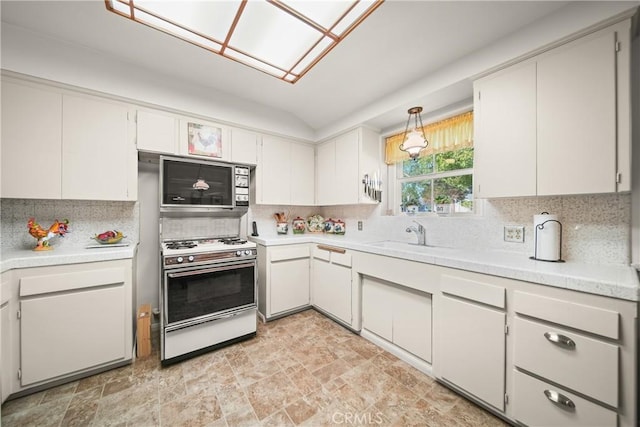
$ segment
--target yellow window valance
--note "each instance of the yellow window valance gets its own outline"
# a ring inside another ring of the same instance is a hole
[[[438,153],[466,148],[473,146],[473,112],[471,111],[424,126],[424,132],[429,143],[426,149],[421,151],[419,157],[423,157]],[[411,159],[407,152],[400,150],[399,146],[401,145],[404,132],[386,138],[385,151],[385,160],[386,164],[392,164]]]

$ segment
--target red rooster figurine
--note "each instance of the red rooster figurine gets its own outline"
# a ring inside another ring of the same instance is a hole
[[[69,221],[66,219],[62,221],[55,220],[55,222],[50,226],[48,230],[44,229],[37,223],[36,223],[34,218],[30,218],[27,225],[30,233],[33,237],[37,239],[37,244],[34,250],[39,251],[49,250],[53,249],[49,244],[49,239],[57,235],[63,237],[68,231],[68,227]]]

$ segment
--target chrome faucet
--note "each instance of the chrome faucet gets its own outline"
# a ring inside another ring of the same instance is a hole
[[[413,223],[414,221],[417,225],[417,229],[415,226],[411,226],[407,227],[406,231],[407,233],[414,232],[415,232],[418,238],[418,245],[422,245],[426,246],[426,230],[421,224],[414,220]]]

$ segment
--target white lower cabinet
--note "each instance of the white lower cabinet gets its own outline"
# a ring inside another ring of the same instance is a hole
[[[18,288],[16,306],[18,315],[12,324],[9,339],[12,347],[18,349],[11,360],[12,367],[2,372],[17,372],[15,376],[10,377],[10,394],[60,381],[73,376],[81,376],[102,368],[121,365],[132,359],[134,311],[132,305],[132,259],[11,270]],[[2,330],[3,348],[5,343],[5,330]]]
[[[565,298],[540,293],[536,291],[514,291],[514,328],[513,361],[514,368],[513,417],[521,423],[529,425],[604,426],[627,426],[636,425],[637,413],[633,378],[637,378],[637,361],[632,354],[637,354],[634,349],[637,345],[637,328],[630,319],[637,316],[637,308],[631,303],[574,293]],[[600,300],[607,304],[599,305]]]
[[[312,304],[316,307],[348,325],[352,325],[352,285],[351,254],[344,249],[323,245],[316,245],[313,250],[312,279]]]
[[[309,306],[310,300],[310,262],[311,252],[308,244],[295,244],[270,247],[258,245],[258,308],[261,315],[268,320],[276,316],[280,316],[292,311]]]
[[[436,372],[437,376],[503,412],[504,409],[505,381],[505,354],[506,344],[505,327],[506,323],[505,302],[505,289],[487,282],[491,280],[478,275],[463,275],[453,272],[442,276],[440,286],[442,294],[439,299],[437,330],[438,340],[436,349],[437,353]]]
[[[432,333],[431,329],[432,317],[431,307],[432,303],[431,295],[395,284],[370,277],[364,276],[362,280],[362,328],[379,336],[427,362],[431,363],[431,355]]]
[[[11,381],[13,377],[12,360],[12,332],[13,316],[10,315],[13,311],[10,305],[11,295],[11,270],[0,274],[0,404],[4,402],[11,393]]]

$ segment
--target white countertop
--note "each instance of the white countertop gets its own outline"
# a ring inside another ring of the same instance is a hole
[[[640,284],[637,271],[633,266],[617,265],[604,265],[588,264],[570,261],[559,263],[532,260],[520,253],[492,250],[478,250],[447,248],[420,247],[407,244],[407,249],[402,248],[375,246],[373,240],[364,241],[352,238],[347,235],[306,234],[292,235],[249,237],[256,243],[267,246],[301,243],[320,243],[365,252],[476,272],[593,294],[633,301],[640,301]]]
[[[38,267],[55,265],[70,264],[133,258],[135,254],[137,243],[130,243],[129,246],[116,246],[112,247],[106,246],[98,248],[70,247],[54,247],[54,249],[47,251],[35,251],[27,249],[3,248],[0,254],[0,273],[12,269]]]

